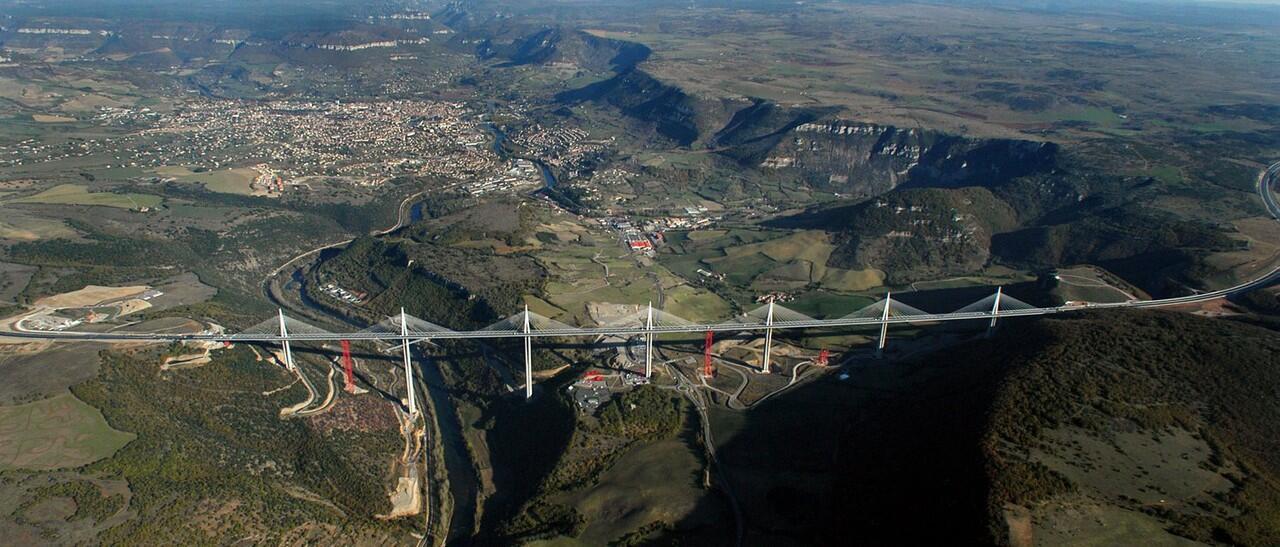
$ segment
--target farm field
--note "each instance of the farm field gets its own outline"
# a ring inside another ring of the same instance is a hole
[[[1036,277],[1028,273],[998,266],[990,266],[985,268],[981,275],[967,275],[927,281],[918,281],[910,284],[909,289],[913,291],[923,291],[962,288],[980,286],[995,286],[1034,281]]]
[[[41,123],[63,123],[76,122],[75,118],[54,115],[42,114],[33,114],[32,117],[34,121]]]
[[[853,313],[874,302],[877,298],[860,295],[849,295],[820,291],[811,291],[798,296],[792,301],[781,304],[785,307],[810,316],[820,318],[837,318]]]
[[[258,175],[257,171],[250,168],[235,168],[215,171],[199,172],[194,172],[184,167],[163,167],[156,169],[156,173],[160,175],[174,177],[183,182],[201,184],[210,191],[243,195],[252,195],[256,194],[249,185]]]
[[[31,196],[10,200],[9,203],[33,203],[102,206],[130,209],[151,208],[158,206],[162,201],[162,197],[146,194],[102,192],[91,192],[87,185],[73,184],[62,184]]]
[[[0,406],[0,469],[44,470],[85,465],[110,456],[134,438],[134,434],[117,431],[108,425],[100,412],[67,392],[49,399],[15,406]]]
[[[107,347],[103,344],[81,343],[69,343],[56,345],[11,338],[0,338],[0,404],[19,404],[46,397],[52,397],[64,392],[71,386],[92,378],[98,371],[98,359],[97,352]]]
[[[666,291],[666,300],[664,308],[669,312],[675,315],[691,321],[711,321],[726,320],[732,317],[733,310],[730,304],[716,294],[696,289],[688,285],[682,285]]]
[[[21,241],[34,241],[43,239],[64,238],[70,238],[76,236],[76,231],[67,226],[63,220],[44,218],[31,215],[16,208],[9,208],[5,212],[4,218],[0,222],[0,240]]]

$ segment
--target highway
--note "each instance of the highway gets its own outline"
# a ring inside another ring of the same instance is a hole
[[[71,341],[203,341],[271,343],[286,340],[293,342],[313,342],[347,340],[419,341],[449,339],[542,338],[575,338],[609,336],[632,336],[649,334],[763,331],[773,329],[845,328],[849,327],[987,320],[1005,318],[1049,315],[1087,309],[1152,308],[1181,305],[1208,301],[1261,288],[1280,280],[1280,265],[1258,277],[1233,287],[1191,295],[1153,300],[1135,300],[1114,303],[939,313],[927,313],[864,317],[853,316],[831,319],[810,319],[768,322],[739,320],[716,323],[684,323],[652,326],[588,327],[556,326],[552,328],[532,328],[527,331],[514,326],[523,323],[521,315],[513,316],[514,321],[506,321],[504,327],[470,331],[456,331],[441,327],[406,334],[363,331],[339,333],[321,332],[291,333],[285,338],[276,333],[250,333],[228,334],[204,333],[187,334],[114,332],[94,333],[85,332],[14,330],[3,332],[0,336]],[[1280,206],[1272,192],[1280,179],[1280,161],[1276,161],[1260,174],[1257,189],[1260,198],[1273,218],[1280,222]]]

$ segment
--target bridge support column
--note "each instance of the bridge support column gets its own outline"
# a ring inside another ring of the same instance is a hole
[[[286,368],[290,371],[296,371],[296,366],[292,357],[286,324],[282,309],[278,309],[279,325],[282,347]]]
[[[652,374],[652,365],[653,343],[654,339],[653,330],[653,311],[652,302],[649,302],[646,324],[646,329],[649,331],[646,335],[645,371],[645,377],[650,378]]]
[[[706,331],[704,349],[704,356],[703,377],[708,379],[715,377],[712,360],[712,352],[714,340],[714,334],[712,330]]]
[[[415,394],[414,379],[410,349],[411,342],[408,337],[407,322],[407,317],[404,308],[401,308],[400,318],[404,369],[405,370],[407,391],[408,399],[407,399],[410,416],[416,416],[418,412]]]
[[[991,336],[996,326],[997,322],[998,314],[1000,310],[1000,305],[1002,294],[1002,287],[997,287],[997,292],[996,292],[991,313],[991,319],[986,334],[987,338]]]
[[[528,307],[526,304],[525,308],[523,324],[523,331],[526,335],[524,341],[525,374],[526,378],[525,394],[527,400],[532,398],[533,392],[532,365],[531,337],[527,335],[531,332],[531,327]]]
[[[891,296],[891,292],[887,292],[884,307],[882,311],[881,323],[881,327],[876,354],[877,359],[882,358],[887,341],[888,320],[892,303]]]
[[[774,299],[770,297],[766,319],[765,340],[763,355],[762,372],[766,374],[770,373],[770,367],[771,349],[773,333],[772,325],[774,320]]]

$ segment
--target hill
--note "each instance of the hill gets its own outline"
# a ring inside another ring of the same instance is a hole
[[[744,194],[764,194],[764,212],[802,205],[809,210],[770,222],[770,226],[815,228],[831,232],[839,247],[827,265],[831,267],[886,270],[893,285],[944,275],[976,275],[992,263],[1036,272],[1074,262],[1096,264],[1155,295],[1181,294],[1206,287],[1214,269],[1205,262],[1211,254],[1241,250],[1230,221],[1253,213],[1245,207],[1224,208],[1222,189],[1242,190],[1254,175],[1249,172],[1205,170],[1193,180],[1172,172],[1135,172],[1114,146],[1105,142],[1065,143],[1025,139],[971,137],[928,128],[904,128],[843,118],[834,107],[783,105],[770,100],[697,95],[656,77],[641,67],[555,94],[555,102],[572,107],[589,103],[618,112],[639,145],[686,147],[699,152],[681,158],[726,174],[688,176],[671,167],[641,161],[640,171],[675,189],[685,184],[701,196],[723,202]],[[1188,196],[1223,208],[1217,211],[1168,206],[1153,207],[1151,203],[1172,204],[1169,195]],[[875,215],[870,202],[925,214]]]
[[[553,24],[535,24],[522,19],[498,15],[478,16],[453,3],[435,14],[434,18],[457,33],[449,42],[455,48],[472,52],[481,59],[503,61],[497,67],[509,67],[555,63],[570,63],[589,70],[623,72],[631,69],[649,57],[651,51],[648,47],[638,43],[595,36],[577,29]]]
[[[1204,319],[1177,313],[1119,313],[1043,322],[1022,329],[1020,339],[1036,341],[1037,349],[1020,353],[996,385],[982,446],[991,483],[989,504],[995,536],[1016,545],[1052,539],[1075,527],[1117,542],[1144,541],[1171,534],[1209,543],[1264,545],[1280,540],[1280,463],[1275,450],[1280,413],[1275,387],[1280,385],[1280,371],[1274,367],[1280,340],[1276,333],[1227,321]],[[1138,534],[1127,538],[1093,528],[1091,519],[1127,527]],[[959,362],[982,362],[991,346],[959,355]]]
[[[738,147],[721,152],[749,165],[762,167],[777,177],[797,179],[813,187],[854,195],[872,195],[900,186],[927,186],[954,187],[977,184],[997,186],[1019,177],[1049,172],[1058,166],[1059,144],[1031,140],[972,138],[923,128],[902,128],[831,117],[799,116],[804,112],[817,113],[817,109],[789,108],[797,113],[796,124],[786,127],[789,138],[775,138],[770,147]]]
[[[1111,310],[1008,325],[995,336],[900,362],[846,369],[848,380],[831,377],[797,389],[748,412],[744,418],[717,417],[718,454],[745,513],[749,543],[834,544],[855,536],[862,544],[1056,544],[1067,540],[1109,544],[1170,544],[1186,538],[1207,543],[1274,545],[1280,536],[1280,461],[1275,450],[1280,408],[1275,392],[1280,376],[1274,365],[1280,346],[1278,333],[1236,322],[1169,312]]]
[[[594,101],[610,105],[625,115],[651,126],[654,132],[680,146],[688,146],[698,139],[701,133],[699,128],[697,116],[699,108],[697,99],[684,93],[679,88],[665,84],[640,70],[632,69],[615,76],[580,88],[559,93],[555,97],[556,102],[566,104]]]
[[[1100,265],[1152,294],[1185,294],[1189,287],[1201,287],[1208,271],[1203,262],[1210,254],[1238,250],[1243,243],[1232,238],[1233,226],[1201,217],[1199,212],[1173,212],[1149,206],[1151,201],[1176,190],[1169,181],[1114,172],[1088,163],[1095,151],[1027,141],[962,138],[913,130],[905,132],[868,126],[829,126],[809,123],[797,127],[794,139],[785,139],[764,162],[765,169],[781,165],[777,177],[798,177],[803,185],[849,193],[852,197],[771,221],[771,226],[821,229],[832,233],[840,247],[829,259],[832,267],[884,269],[891,274],[890,283],[902,283],[942,274],[977,273],[992,262],[1029,270],[1042,270],[1066,264],[1087,263]],[[900,241],[885,243],[886,235]]]
[[[838,245],[827,262],[832,267],[857,270],[876,268],[886,271],[888,284],[902,284],[917,280],[938,278],[980,270],[989,260],[992,234],[1008,230],[1016,224],[1016,211],[984,188],[972,187],[951,191],[933,188],[892,192],[875,199],[829,209],[809,220],[809,226],[831,230]]]

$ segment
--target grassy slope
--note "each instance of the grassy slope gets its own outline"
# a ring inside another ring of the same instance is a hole
[[[111,429],[100,412],[71,395],[65,394],[23,405],[0,407],[0,423],[6,424],[0,434],[0,468],[51,469],[83,465],[110,456],[135,437],[130,434]]]

